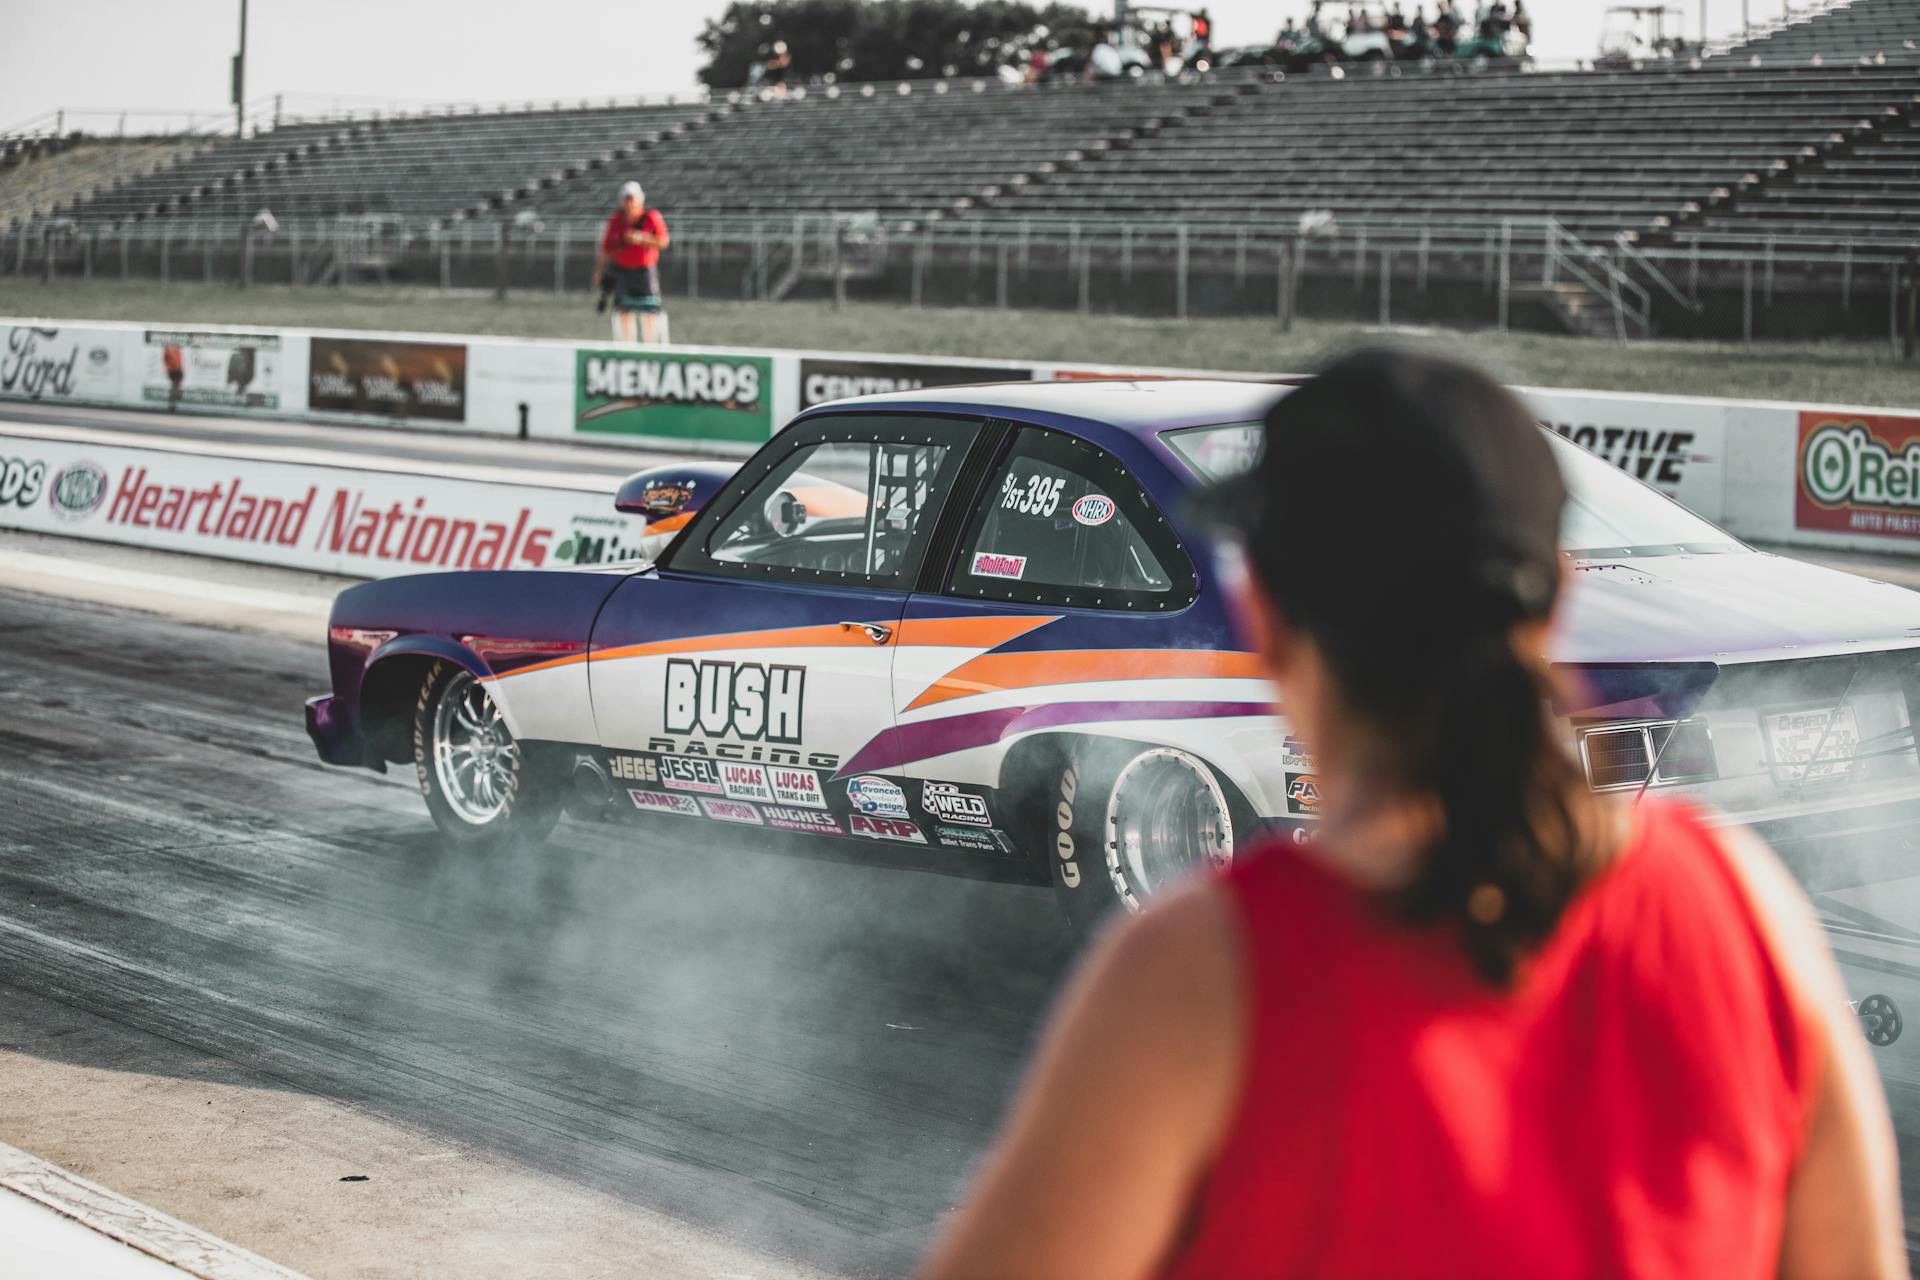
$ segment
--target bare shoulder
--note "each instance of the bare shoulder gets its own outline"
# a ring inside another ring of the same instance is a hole
[[[1805,893],[1771,848],[1750,831],[1738,826],[1717,830],[1714,836],[1736,874],[1794,994],[1809,1002],[1822,1023],[1837,1020],[1844,1011],[1845,992],[1823,931]]]

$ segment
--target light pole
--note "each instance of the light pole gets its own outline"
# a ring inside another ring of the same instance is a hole
[[[244,133],[244,116],[245,64],[247,37],[248,0],[240,0],[239,47],[231,61],[231,96],[236,118],[236,137]]]

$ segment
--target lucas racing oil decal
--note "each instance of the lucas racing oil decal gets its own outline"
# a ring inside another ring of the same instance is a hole
[[[666,665],[664,701],[666,732],[677,735],[697,733],[710,738],[732,737],[752,741],[799,743],[802,737],[805,669],[800,666],[708,660],[669,659]]]

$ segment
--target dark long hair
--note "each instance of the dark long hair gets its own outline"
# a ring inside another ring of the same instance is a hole
[[[1387,896],[1387,908],[1409,923],[1444,923],[1453,927],[1473,968],[1492,985],[1508,986],[1520,961],[1547,939],[1596,864],[1580,810],[1588,795],[1583,774],[1556,732],[1551,716],[1549,674],[1544,658],[1524,653],[1501,631],[1462,635],[1443,647],[1430,647],[1415,661],[1385,636],[1317,636],[1345,705],[1362,725],[1373,748],[1366,764],[1389,785],[1436,802],[1440,826],[1410,882]]]

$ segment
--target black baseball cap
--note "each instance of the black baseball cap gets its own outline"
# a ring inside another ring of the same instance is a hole
[[[1568,493],[1543,430],[1517,396],[1485,372],[1459,361],[1402,350],[1372,347],[1346,355],[1276,402],[1265,416],[1263,449],[1252,469],[1200,490],[1189,509],[1193,519],[1243,546],[1256,576],[1285,615],[1310,631],[1408,624],[1419,633],[1481,633],[1549,615],[1559,588],[1559,519]]]

